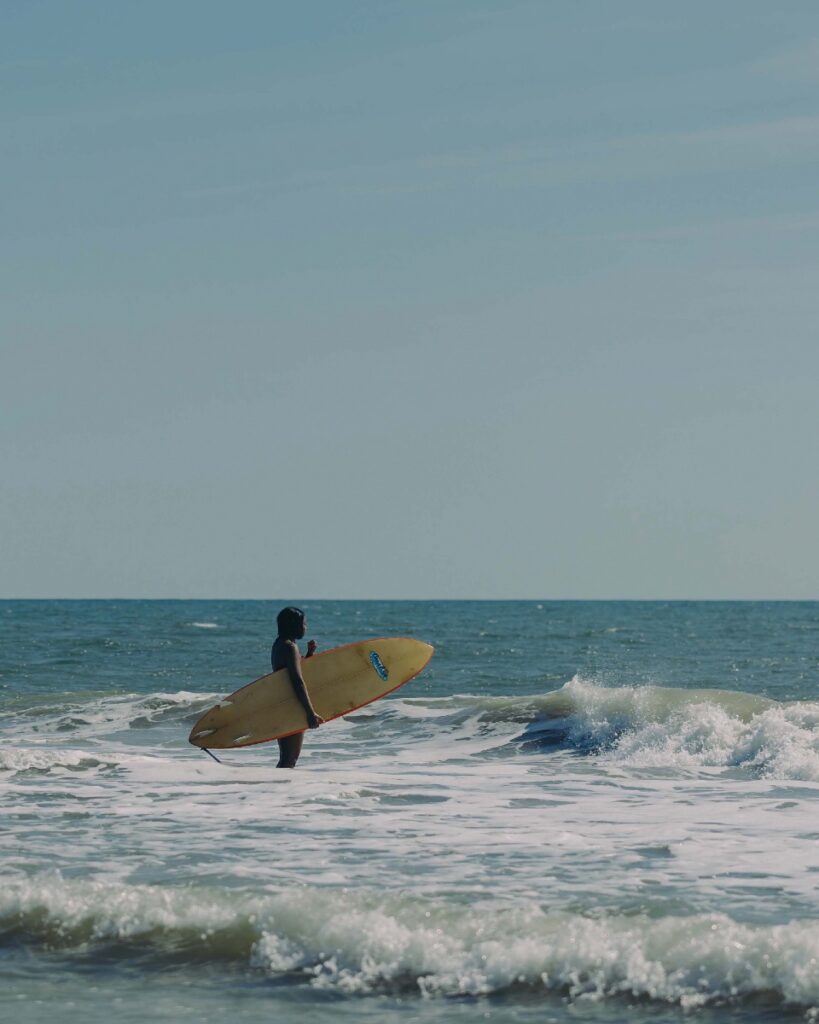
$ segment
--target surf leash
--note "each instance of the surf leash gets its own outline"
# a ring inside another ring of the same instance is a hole
[[[221,760],[208,749],[203,747],[199,749],[202,749],[207,754],[215,761],[220,764],[222,764]]]

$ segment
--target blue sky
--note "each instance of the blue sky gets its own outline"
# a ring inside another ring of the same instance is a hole
[[[817,271],[819,267],[819,7],[813,3],[555,0],[551,2],[174,2],[130,4],[27,2],[4,3],[0,56],[3,167],[0,338],[2,596],[816,598],[819,561]]]

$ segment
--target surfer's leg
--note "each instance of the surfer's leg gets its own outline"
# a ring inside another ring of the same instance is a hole
[[[277,768],[294,768],[301,752],[304,735],[303,733],[298,733],[278,740],[280,757]]]

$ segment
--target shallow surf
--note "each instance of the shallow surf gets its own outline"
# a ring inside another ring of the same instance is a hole
[[[814,825],[819,783],[819,705],[813,700],[819,664],[807,640],[819,618],[817,605],[449,604],[325,603],[310,608],[312,623],[327,623],[328,641],[410,631],[439,645],[428,673],[396,695],[309,735],[296,772],[277,772],[272,745],[234,751],[218,766],[185,742],[190,725],[207,706],[232,689],[253,645],[245,681],[262,671],[274,605],[259,603],[5,603],[0,609],[3,656],[0,696],[0,789],[5,827],[0,834],[0,961],[16,1017],[26,1024],[59,1007],[66,1020],[108,1020],[112,1004],[127,1009],[139,976],[141,1017],[269,1019],[270,1015],[447,1022],[478,1017],[514,1022],[550,1020],[758,1020],[811,1017],[819,1006],[819,836]],[[50,652],[43,639],[57,618],[61,628]],[[215,664],[235,667],[214,687]],[[163,645],[142,643],[152,624]],[[576,669],[554,681],[555,663]],[[66,672],[68,646],[78,663]],[[740,652],[747,671],[733,671]]]

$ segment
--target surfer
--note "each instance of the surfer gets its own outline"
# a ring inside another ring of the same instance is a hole
[[[290,606],[282,609],[277,616],[278,635],[270,652],[273,672],[283,668],[287,668],[294,691],[307,716],[308,728],[315,729],[325,721],[316,712],[312,705],[300,667],[301,657],[296,641],[304,638],[307,626],[305,614],[301,609]],[[278,740],[280,756],[277,768],[294,768],[302,749],[304,733],[300,732]],[[314,640],[309,640],[306,656],[308,658],[314,655],[317,645]]]

